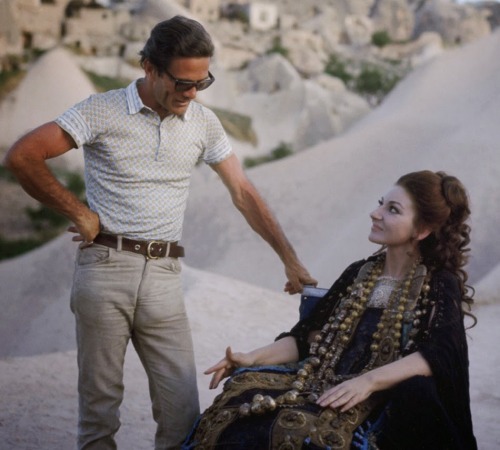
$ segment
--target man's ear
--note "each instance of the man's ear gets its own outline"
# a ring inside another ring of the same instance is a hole
[[[156,73],[156,69],[152,63],[147,59],[143,62],[143,68],[147,77],[149,77],[155,73]]]

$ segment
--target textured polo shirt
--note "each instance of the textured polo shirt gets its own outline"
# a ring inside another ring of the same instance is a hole
[[[196,102],[191,102],[184,116],[169,115],[162,121],[157,113],[142,103],[135,81],[126,88],[93,95],[69,109],[56,119],[56,123],[72,136],[78,147],[83,147],[84,153],[87,200],[91,209],[99,214],[103,231],[138,239],[176,241],[180,240],[191,175],[196,163],[201,159],[208,164],[216,164],[228,158],[232,154],[229,142],[220,122],[212,111]]]

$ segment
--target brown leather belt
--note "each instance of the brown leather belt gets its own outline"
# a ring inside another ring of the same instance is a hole
[[[127,251],[140,254],[145,256],[149,259],[156,259],[164,257],[171,257],[173,258],[184,257],[184,248],[176,243],[178,242],[170,242],[151,240],[153,241],[134,240],[123,237],[121,239],[121,249]],[[94,238],[93,242],[99,244],[116,249],[118,248],[119,240],[118,236],[114,235],[101,233]]]

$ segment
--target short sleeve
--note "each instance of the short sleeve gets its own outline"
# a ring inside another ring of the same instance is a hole
[[[229,141],[220,121],[211,109],[205,108],[206,127],[206,146],[203,159],[206,163],[211,165],[220,163],[226,159],[233,153]]]
[[[92,132],[91,127],[82,112],[89,107],[90,99],[88,99],[75,105],[56,118],[55,121],[61,128],[71,135],[78,147],[80,147],[92,140]]]

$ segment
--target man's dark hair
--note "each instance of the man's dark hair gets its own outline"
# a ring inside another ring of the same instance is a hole
[[[177,15],[170,19],[160,22],[152,29],[151,34],[141,52],[141,66],[146,59],[155,67],[159,74],[163,74],[168,69],[172,59],[182,57],[212,57],[214,52],[214,47],[210,35],[199,22],[182,16]]]

